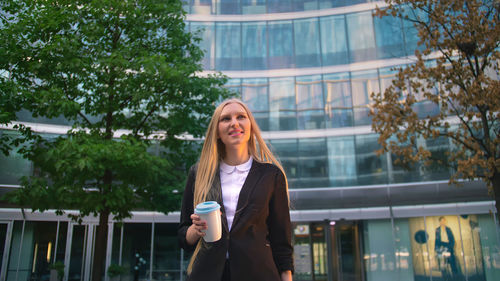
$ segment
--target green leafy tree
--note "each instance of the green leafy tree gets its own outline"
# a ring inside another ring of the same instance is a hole
[[[454,171],[449,183],[455,183],[458,179],[481,180],[486,182],[496,201],[497,214],[500,214],[500,95],[499,68],[500,54],[499,50],[500,38],[499,12],[500,6],[498,0],[437,0],[429,1],[419,0],[401,1],[386,1],[388,6],[377,11],[378,16],[382,17],[387,15],[398,16],[414,24],[418,32],[419,46],[415,52],[416,62],[400,70],[392,84],[384,93],[371,95],[374,100],[372,129],[380,134],[379,141],[383,148],[378,152],[390,151],[399,157],[403,165],[418,162],[426,164],[451,165]],[[431,140],[444,137],[453,144],[450,152],[440,157],[421,144],[420,139]],[[416,108],[423,103],[435,109],[433,114],[420,115]]]
[[[23,188],[8,194],[8,199],[15,203],[41,211],[55,208],[58,214],[63,214],[65,209],[80,210],[72,218],[78,221],[89,214],[99,217],[93,263],[92,280],[97,281],[104,275],[104,264],[108,227],[108,221],[112,218],[118,221],[130,216],[133,209],[146,209],[167,212],[177,209],[186,166],[195,159],[196,143],[183,141],[186,136],[202,137],[216,101],[228,96],[228,92],[221,89],[226,79],[219,75],[200,76],[203,53],[196,43],[200,40],[186,30],[181,0],[105,0],[87,1],[65,0],[29,1],[0,1],[0,58],[1,122],[6,125],[15,119],[15,112],[24,109],[35,117],[53,118],[63,116],[73,126],[67,133],[53,138],[42,137],[26,125],[15,125],[21,137],[11,140],[2,140],[3,146],[17,147],[22,155],[33,162],[35,169],[34,176],[22,178]],[[164,153],[161,157],[148,152],[150,146],[160,144]]]

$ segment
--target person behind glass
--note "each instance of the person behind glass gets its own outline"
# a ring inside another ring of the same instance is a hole
[[[178,235],[180,246],[187,251],[194,251],[188,269],[188,280],[196,281],[200,280],[215,281],[225,280],[242,281],[285,281],[292,280],[293,264],[293,248],[291,244],[291,225],[289,211],[288,184],[283,168],[268,148],[261,136],[259,127],[247,106],[238,99],[223,101],[214,111],[206,134],[199,162],[190,169],[183,197]],[[205,201],[217,201],[221,206],[222,238],[214,242],[206,242],[202,237],[206,234],[202,231],[207,228],[207,223],[194,213],[194,206]]]
[[[440,226],[436,228],[435,237],[436,235],[435,245],[435,249],[436,253],[449,253],[445,258],[446,262],[450,265],[453,275],[459,272],[458,271],[454,249],[455,247],[455,239],[452,231],[447,225],[447,221],[445,217],[441,216],[439,219]]]

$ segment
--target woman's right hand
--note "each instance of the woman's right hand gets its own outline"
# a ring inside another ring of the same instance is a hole
[[[186,233],[186,241],[191,245],[195,245],[201,237],[205,236],[205,232],[201,231],[207,229],[207,223],[205,220],[201,220],[201,219],[198,215],[194,214],[193,213],[190,217],[192,220],[192,224],[188,229]]]

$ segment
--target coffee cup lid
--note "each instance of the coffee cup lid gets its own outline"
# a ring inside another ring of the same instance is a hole
[[[212,212],[212,211],[220,209],[220,205],[215,201],[207,201],[198,204],[195,209],[195,213],[198,214],[206,214]]]

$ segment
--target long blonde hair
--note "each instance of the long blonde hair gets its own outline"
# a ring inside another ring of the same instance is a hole
[[[218,127],[219,121],[223,108],[229,104],[236,103],[242,106],[245,110],[250,121],[251,127],[250,138],[248,144],[249,154],[257,161],[263,163],[271,163],[277,166],[282,172],[285,177],[286,189],[288,195],[288,184],[285,172],[282,166],[270,150],[261,136],[261,132],[250,110],[241,100],[233,98],[222,102],[215,110],[213,114],[207,130],[196,174],[196,179],[195,183],[193,207],[200,203],[205,201],[208,193],[213,183],[220,162],[225,156],[225,147],[218,135]],[[201,246],[201,239],[200,239],[190,261],[188,268],[188,274],[192,272],[192,267]]]

